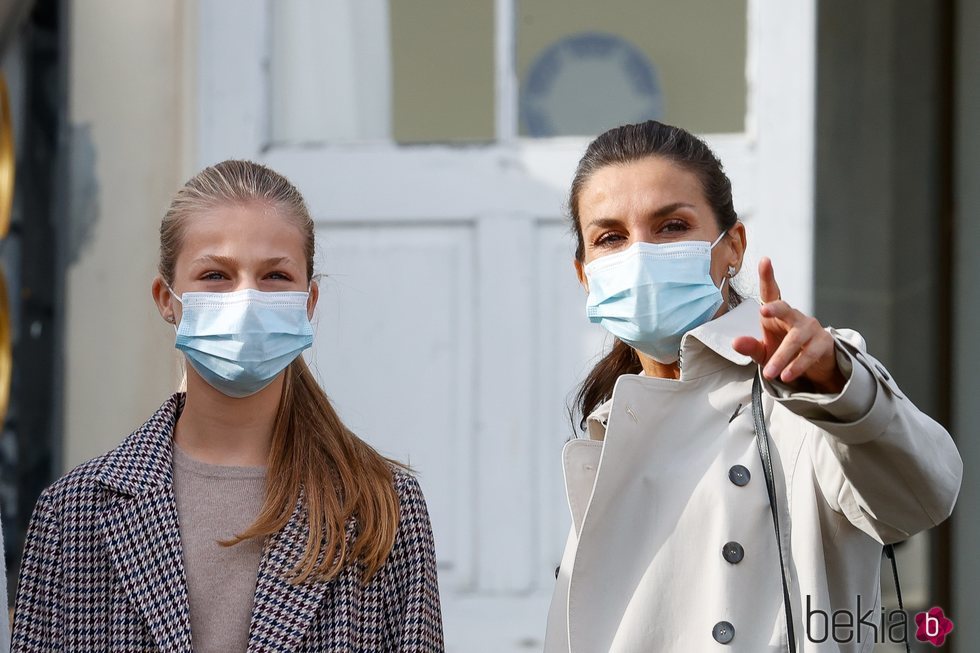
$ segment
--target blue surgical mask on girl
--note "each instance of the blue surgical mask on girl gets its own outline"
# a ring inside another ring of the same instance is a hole
[[[247,397],[263,389],[303,351],[312,345],[313,330],[307,315],[308,292],[266,292],[250,289],[231,292],[185,292],[179,297],[170,289],[171,294],[182,304],[182,317],[176,329],[175,347],[184,353],[188,361],[201,377],[220,392],[235,398]]]
[[[617,338],[661,363],[669,364],[678,360],[681,341],[684,334],[711,319],[723,302],[724,278],[719,288],[710,277],[711,251],[727,232],[723,232],[712,244],[706,241],[687,241],[659,244],[637,242],[625,250],[596,259],[584,267],[588,284],[587,315],[591,322],[600,324]]]

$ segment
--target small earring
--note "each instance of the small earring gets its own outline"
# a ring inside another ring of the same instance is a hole
[[[735,267],[731,265],[728,266],[728,270],[727,272],[729,277],[733,277],[736,275],[737,271]]]
[[[172,315],[168,315],[166,318],[167,321],[173,323],[174,321],[174,316]]]

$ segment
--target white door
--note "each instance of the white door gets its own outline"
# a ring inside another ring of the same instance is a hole
[[[811,305],[813,2],[620,0],[608,3],[508,0],[461,3],[433,0],[200,0],[196,15],[196,165],[242,156],[260,161],[287,175],[303,191],[318,225],[318,271],[325,273],[311,362],[345,421],[368,442],[415,467],[427,497],[435,533],[448,649],[466,653],[540,650],[548,602],[568,523],[561,476],[560,447],[573,434],[566,409],[574,389],[607,341],[584,317],[584,297],[572,271],[572,242],[563,207],[574,167],[588,141],[581,130],[599,131],[603,119],[652,114],[703,131],[734,180],[737,208],[750,229],[750,250],[773,255],[784,293],[805,308]]]

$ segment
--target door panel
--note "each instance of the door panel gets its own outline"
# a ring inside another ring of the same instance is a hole
[[[570,520],[564,493],[564,484],[559,452],[574,433],[569,412],[578,385],[610,341],[602,328],[589,322],[585,316],[585,291],[578,283],[573,265],[575,244],[566,219],[551,219],[537,221],[535,274],[536,288],[535,315],[536,362],[534,373],[535,410],[531,437],[535,444],[537,480],[536,488],[537,534],[535,587],[549,593],[555,581],[554,571],[560,561]]]
[[[473,465],[474,311],[473,290],[474,278],[473,225],[463,222],[452,224],[333,224],[317,228],[318,254],[317,269],[324,272],[315,320],[315,340],[310,357],[312,369],[331,398],[345,424],[388,457],[407,463],[417,472],[431,512],[443,585],[450,587],[466,586],[473,564],[470,529],[474,488],[469,471]]]

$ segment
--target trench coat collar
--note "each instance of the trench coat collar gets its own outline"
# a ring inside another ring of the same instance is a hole
[[[745,366],[753,363],[752,359],[734,350],[731,343],[737,336],[750,336],[761,338],[762,334],[759,313],[760,302],[752,298],[745,298],[738,306],[684,334],[680,350],[681,372],[680,382],[691,380],[715,373],[733,365]],[[594,410],[587,419],[588,435],[589,439],[600,440],[604,438],[606,423],[614,401],[610,398]],[[646,377],[645,373],[641,372],[634,376]]]
[[[685,334],[682,339],[680,354],[681,368],[681,381],[698,378],[714,373],[731,365],[744,366],[752,363],[752,359],[735,351],[732,346],[732,341],[739,336],[752,336],[761,339],[762,333],[759,312],[760,305],[755,299],[747,298],[734,308]]]

